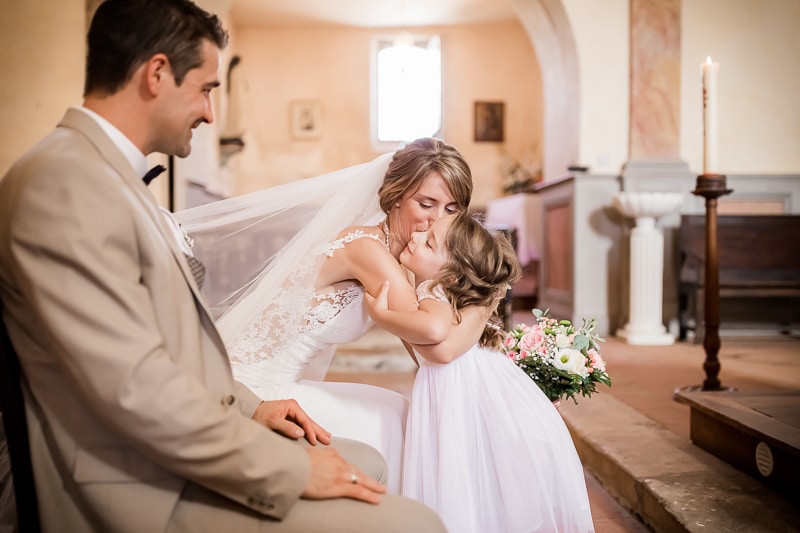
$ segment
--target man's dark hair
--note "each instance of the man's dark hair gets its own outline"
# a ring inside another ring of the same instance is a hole
[[[202,43],[206,39],[221,49],[227,45],[228,35],[217,16],[207,12],[188,0],[105,0],[97,9],[92,19],[87,39],[88,46],[84,92],[84,97],[90,93],[114,94],[128,82],[137,68],[156,54],[163,53],[167,56],[176,84],[180,85],[188,71],[202,65]]]

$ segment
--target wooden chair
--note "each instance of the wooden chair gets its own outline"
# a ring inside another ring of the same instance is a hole
[[[22,533],[39,533],[40,524],[36,491],[33,474],[23,393],[20,381],[23,377],[20,364],[1,317],[0,320],[0,408],[10,455],[18,522],[18,530]]]

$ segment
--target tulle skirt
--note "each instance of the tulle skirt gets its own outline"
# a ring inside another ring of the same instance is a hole
[[[337,437],[350,439],[366,443],[379,451],[387,462],[387,490],[398,495],[401,485],[404,432],[408,409],[408,400],[397,392],[380,387],[363,384],[302,380],[295,383],[262,386],[253,390],[259,397],[269,399],[295,399],[307,414],[323,427]]]
[[[585,532],[594,531],[583,469],[570,435],[558,411],[535,384],[503,354],[475,347],[446,366],[424,362],[416,375],[406,433],[402,493],[426,504],[438,512],[450,533]]]

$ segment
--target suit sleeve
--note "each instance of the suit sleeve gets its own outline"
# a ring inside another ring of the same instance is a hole
[[[236,391],[236,396],[239,400],[240,406],[240,411],[249,418],[253,418],[252,417],[262,400],[245,385],[237,381],[235,382]]]
[[[32,305],[41,335],[77,393],[101,424],[162,467],[276,519],[285,515],[303,491],[311,468],[307,455],[301,448],[243,416],[241,410],[249,407],[230,408],[208,389],[202,378],[203,359],[200,353],[168,353],[159,326],[150,278],[164,271],[161,288],[172,288],[183,335],[203,335],[195,302],[167,245],[163,245],[163,257],[143,254],[143,247],[157,248],[158,231],[147,233],[147,225],[126,196],[120,177],[101,167],[92,175],[83,163],[73,174],[85,173],[86,186],[68,185],[63,168],[41,168],[31,176],[15,207],[11,239],[12,255],[20,276],[23,295]],[[252,403],[254,395],[244,393],[244,403]],[[229,394],[236,387],[231,378]]]

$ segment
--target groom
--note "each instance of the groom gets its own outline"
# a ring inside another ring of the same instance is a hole
[[[213,120],[210,93],[218,84],[219,55],[228,38],[218,19],[187,0],[107,0],[100,5],[89,27],[84,106],[69,109],[56,129],[15,163],[0,183],[0,295],[3,317],[23,368],[32,458],[44,531],[361,531],[444,531],[440,521],[428,508],[407,499],[384,494],[385,488],[328,446],[329,435],[308,418],[294,401],[263,402],[233,381],[226,353],[189,266],[140,176],[146,171],[145,155],[154,152],[188,156],[193,128]],[[344,442],[362,466],[369,462],[370,447]],[[311,447],[292,442],[304,435]]]

